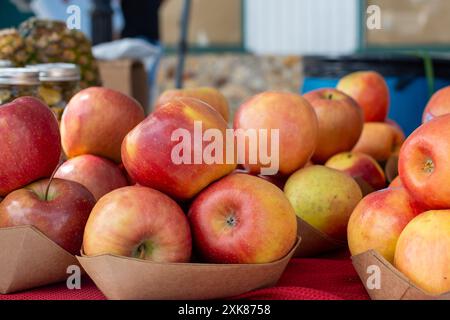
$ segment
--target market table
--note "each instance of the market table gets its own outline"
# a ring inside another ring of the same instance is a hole
[[[347,251],[342,251],[334,254],[312,259],[292,259],[276,287],[268,288],[257,290],[241,295],[236,299],[277,299],[282,300],[286,299],[291,300],[335,300],[344,299],[359,300],[370,299],[352,265]],[[58,284],[28,291],[9,295],[0,295],[0,300],[17,300],[21,299],[42,300],[101,300],[105,299],[104,295],[99,291],[91,280],[85,277],[80,290],[70,290],[66,288],[65,283]]]

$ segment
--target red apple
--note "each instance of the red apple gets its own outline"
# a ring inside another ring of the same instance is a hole
[[[225,142],[221,139],[222,144],[216,148],[215,153],[219,159],[206,159],[207,151],[212,142],[206,141],[203,137],[207,131],[220,134],[225,140],[227,125],[219,113],[200,100],[188,98],[176,98],[158,109],[128,134],[123,141],[122,152],[123,164],[133,180],[140,185],[154,188],[180,200],[186,200],[191,198],[212,182],[232,172],[236,167],[235,154],[231,153],[231,161],[227,162],[228,156]],[[200,155],[198,160],[196,154]],[[213,160],[210,164],[209,160]]]
[[[286,255],[295,244],[297,228],[295,212],[281,190],[271,183],[247,174],[232,174],[215,183],[202,192],[193,202],[188,215],[191,225],[195,246],[202,258],[209,262],[218,263],[266,263],[278,260]]]
[[[429,121],[438,116],[450,113],[450,86],[441,89],[434,93],[428,102],[424,110],[422,119],[422,123],[425,123]]]
[[[441,209],[450,208],[450,184],[448,183],[450,178],[450,166],[448,165],[450,157],[450,115],[443,115],[432,120],[422,125],[411,134],[405,142],[400,151],[398,165],[399,175],[404,186],[412,195],[416,199],[426,207],[432,209]]]
[[[343,152],[332,157],[324,164],[328,167],[342,171],[353,177],[360,186],[363,194],[367,194],[376,190],[380,190],[386,186],[386,181],[384,172],[375,159],[368,155],[362,153],[350,152]]]
[[[377,251],[389,261],[393,263],[396,244],[400,234],[408,223],[418,214],[423,211],[411,197],[402,187],[391,188],[372,193],[363,198],[359,203],[351,215],[348,226],[348,243],[352,255],[356,255],[372,249]]]
[[[313,90],[302,96],[313,106],[317,116],[319,127],[319,134],[317,146],[312,159],[316,163],[324,163],[332,156],[338,153],[351,150],[358,141],[362,131],[364,119],[362,110],[358,104],[350,97],[344,93],[332,88]]]
[[[430,294],[437,295],[450,292],[450,210],[437,210],[423,213],[412,220],[405,228],[401,234],[397,243],[394,264],[399,271],[400,271],[415,284]]]
[[[85,154],[91,154],[107,158],[119,163],[121,160],[121,144],[126,134],[144,119],[144,111],[141,105],[134,99],[111,89],[96,87],[92,87],[81,91],[72,98],[64,111],[61,122],[61,131],[62,145],[66,155],[70,158]]]
[[[128,185],[128,182],[121,170],[116,164],[107,159],[91,155],[82,155],[68,160],[61,165],[56,172],[55,177],[58,178],[74,181],[79,183],[86,187],[94,196],[97,201],[104,195],[111,191]]]
[[[364,124],[363,130],[360,138],[358,142],[354,147],[352,151],[367,154],[371,156],[376,160],[380,162],[386,162],[392,154],[397,153],[401,146],[405,138],[403,132],[393,125],[385,122],[370,122]]]
[[[228,103],[224,95],[218,90],[214,88],[208,87],[199,87],[195,88],[191,88],[177,89],[167,90],[163,92],[157,100],[155,109],[157,109],[171,100],[175,98],[184,97],[194,98],[201,100],[209,105],[221,114],[225,121],[228,122],[229,118],[229,108]]]
[[[156,190],[139,186],[130,186],[115,190],[101,198],[96,204],[86,225],[83,243],[84,254],[91,256],[105,254],[112,254],[160,262],[188,262],[191,255],[192,240],[188,220],[178,204],[167,196]]]
[[[267,150],[271,150],[272,143],[280,152],[272,151],[279,159],[279,173],[283,175],[288,175],[305,165],[311,157],[316,149],[318,136],[318,124],[317,117],[313,109],[306,99],[297,94],[282,92],[264,92],[253,97],[240,106],[234,118],[234,129],[256,130],[259,135],[260,129],[268,130],[267,135],[269,137]],[[250,146],[248,137],[245,151],[238,151],[238,157],[248,171],[255,173],[261,173],[261,169],[270,166],[264,164],[261,160],[261,149],[259,145]],[[279,141],[272,142],[270,130],[279,130]],[[254,156],[256,161],[252,161],[250,156]]]
[[[49,181],[47,178],[33,183],[22,189],[17,190],[9,194],[0,204],[0,228],[28,225],[31,225],[37,228],[52,240],[71,254],[79,254],[82,242],[84,227],[95,202],[93,195],[84,187],[78,183],[70,181],[58,179],[53,179],[47,194],[46,192]]]
[[[61,152],[59,128],[57,120],[49,108],[39,100],[31,97],[23,97],[6,104],[0,106],[0,196],[5,196],[12,191],[22,187],[31,182],[41,178],[50,176],[58,164]]]
[[[342,91],[350,96],[361,106],[364,111],[365,122],[381,122],[385,121],[389,107],[389,92],[388,87],[383,77],[379,73],[372,71],[359,71],[347,75],[340,80],[337,86],[338,90]]]
[[[389,188],[402,187],[403,187],[401,180],[399,176],[397,176],[397,177],[393,179],[391,183],[389,184]]]

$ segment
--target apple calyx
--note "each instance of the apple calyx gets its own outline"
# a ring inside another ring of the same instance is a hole
[[[145,240],[136,247],[137,248],[133,250],[132,256],[136,258],[146,260],[147,257],[150,257],[155,247],[153,242],[149,240]]]
[[[237,220],[235,216],[233,215],[231,215],[226,218],[226,222],[227,226],[231,228],[236,226],[237,224]]]
[[[434,163],[431,159],[427,159],[424,163],[423,170],[424,172],[429,174],[433,173],[434,169]]]

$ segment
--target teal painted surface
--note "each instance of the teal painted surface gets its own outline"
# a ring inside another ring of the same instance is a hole
[[[16,27],[23,21],[32,16],[32,14],[27,14],[19,12],[13,4],[8,0],[2,0],[0,4],[0,29],[5,28]]]

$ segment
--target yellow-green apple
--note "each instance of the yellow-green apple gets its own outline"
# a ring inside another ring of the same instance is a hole
[[[59,179],[52,179],[49,187],[49,179],[44,179],[33,183],[24,188],[11,192],[0,204],[0,228],[29,225],[34,226],[52,240],[71,254],[79,254],[82,242],[84,229],[90,213],[95,204],[95,200],[93,196],[85,187],[78,183],[71,181]]]
[[[397,177],[393,179],[391,183],[389,184],[389,188],[401,187],[403,186],[401,181],[400,176],[397,176]]]
[[[172,100],[156,110],[151,115],[128,134],[123,141],[122,150],[123,163],[127,171],[133,180],[140,185],[150,187],[161,191],[179,200],[186,200],[191,198],[212,182],[232,172],[236,167],[235,152],[227,150],[226,136],[227,124],[218,112],[200,100],[189,98],[178,98]],[[210,138],[204,138],[210,134]],[[210,141],[212,136],[214,141]]]
[[[405,138],[403,132],[391,124],[383,122],[369,122],[364,124],[363,130],[360,138],[357,144],[354,146],[353,151],[367,154],[371,156],[376,160],[380,162],[386,162],[392,154],[398,152]]]
[[[58,164],[61,152],[59,128],[57,120],[49,108],[39,100],[31,97],[24,97],[17,99],[10,103],[6,104],[0,106],[0,196],[5,196],[12,191],[22,187],[38,179],[50,176]]]
[[[383,189],[386,185],[386,181],[384,173],[382,169],[375,159],[368,155],[362,153],[352,152],[343,152],[331,157],[325,164],[325,166],[345,172],[355,179],[355,180],[359,185],[364,195],[377,190]]]
[[[397,243],[394,262],[395,267],[409,278],[415,284],[427,292],[436,295],[450,292],[450,210],[436,210],[432,211],[428,211],[414,218],[405,228],[401,234]]]
[[[307,93],[303,96],[311,105],[314,109],[318,118],[319,130],[317,146],[312,158],[315,163],[324,163],[332,156],[338,153],[351,150],[358,141],[362,131],[364,121],[362,109],[353,99],[344,93],[332,88],[325,88],[312,91]]]
[[[193,98],[201,100],[209,105],[219,112],[227,123],[229,120],[229,107],[228,102],[224,95],[218,90],[214,88],[210,87],[198,87],[196,88],[173,89],[164,91],[159,97],[156,103],[155,108],[156,109],[160,107],[174,98],[181,97],[186,97]]]
[[[114,190],[128,185],[128,181],[119,167],[111,161],[104,158],[92,155],[80,155],[65,162],[58,168],[55,174],[56,178],[64,179],[74,181],[79,183],[86,187],[94,196],[97,201],[104,195]]]
[[[450,185],[448,182],[450,178],[450,166],[448,165],[450,157],[450,114],[438,117],[422,125],[413,132],[404,143],[400,151],[398,164],[399,174],[403,185],[412,195],[416,199],[430,209],[443,209],[450,208]]]
[[[441,89],[434,93],[428,102],[424,110],[422,120],[422,124],[438,116],[450,113],[450,86],[446,87]]]
[[[141,105],[134,99],[112,89],[97,87],[92,87],[83,90],[76,94],[69,102],[62,116],[61,125],[61,131],[62,145],[65,153],[70,158],[85,154],[91,154],[107,158],[119,163],[121,160],[121,144],[126,134],[144,119],[144,111]]]
[[[246,174],[232,174],[220,180],[201,192],[191,205],[188,216],[191,226],[195,247],[205,261],[216,263],[266,263],[275,261],[285,256],[292,248],[296,242],[297,232],[296,215],[288,200],[280,189],[271,183],[259,178]]]
[[[364,111],[365,122],[384,122],[387,116],[389,107],[389,90],[385,80],[379,73],[372,71],[358,71],[347,75],[342,78],[337,85],[337,89],[351,96],[361,107]]]
[[[347,231],[349,248],[352,255],[356,255],[372,249],[378,252],[391,263],[393,262],[396,245],[398,239],[405,226],[418,214],[422,211],[405,189],[400,187],[381,190],[370,194],[363,198],[356,207],[350,218]]]
[[[337,170],[323,166],[315,165],[296,171],[288,180],[285,186],[284,191],[287,197],[295,210],[297,216],[318,230],[331,237],[338,240],[346,240],[347,226],[351,213],[362,198],[362,194],[360,188],[353,178],[347,174]]]
[[[86,226],[83,241],[83,250],[85,254],[91,256],[103,254],[112,254],[160,262],[188,262],[191,256],[192,244],[191,232],[187,218],[176,202],[169,197],[158,191],[150,188],[139,186],[129,186],[115,190],[101,198],[93,209]]]
[[[313,109],[307,100],[297,94],[284,92],[265,92],[257,95],[246,101],[238,110],[235,115],[234,122],[234,130],[241,129],[244,131],[253,130],[260,132],[267,129],[268,145],[267,150],[274,156],[278,156],[278,172],[283,175],[288,175],[305,165],[309,160],[316,149],[318,136],[318,124],[317,117]],[[261,158],[263,151],[259,144],[252,143],[248,136],[246,139],[246,148],[238,150],[238,157],[240,163],[244,163],[244,167],[252,173],[260,173],[262,168],[268,167]],[[270,133],[274,130],[278,130],[279,136],[279,141],[272,142]],[[255,161],[251,161],[254,156]]]

